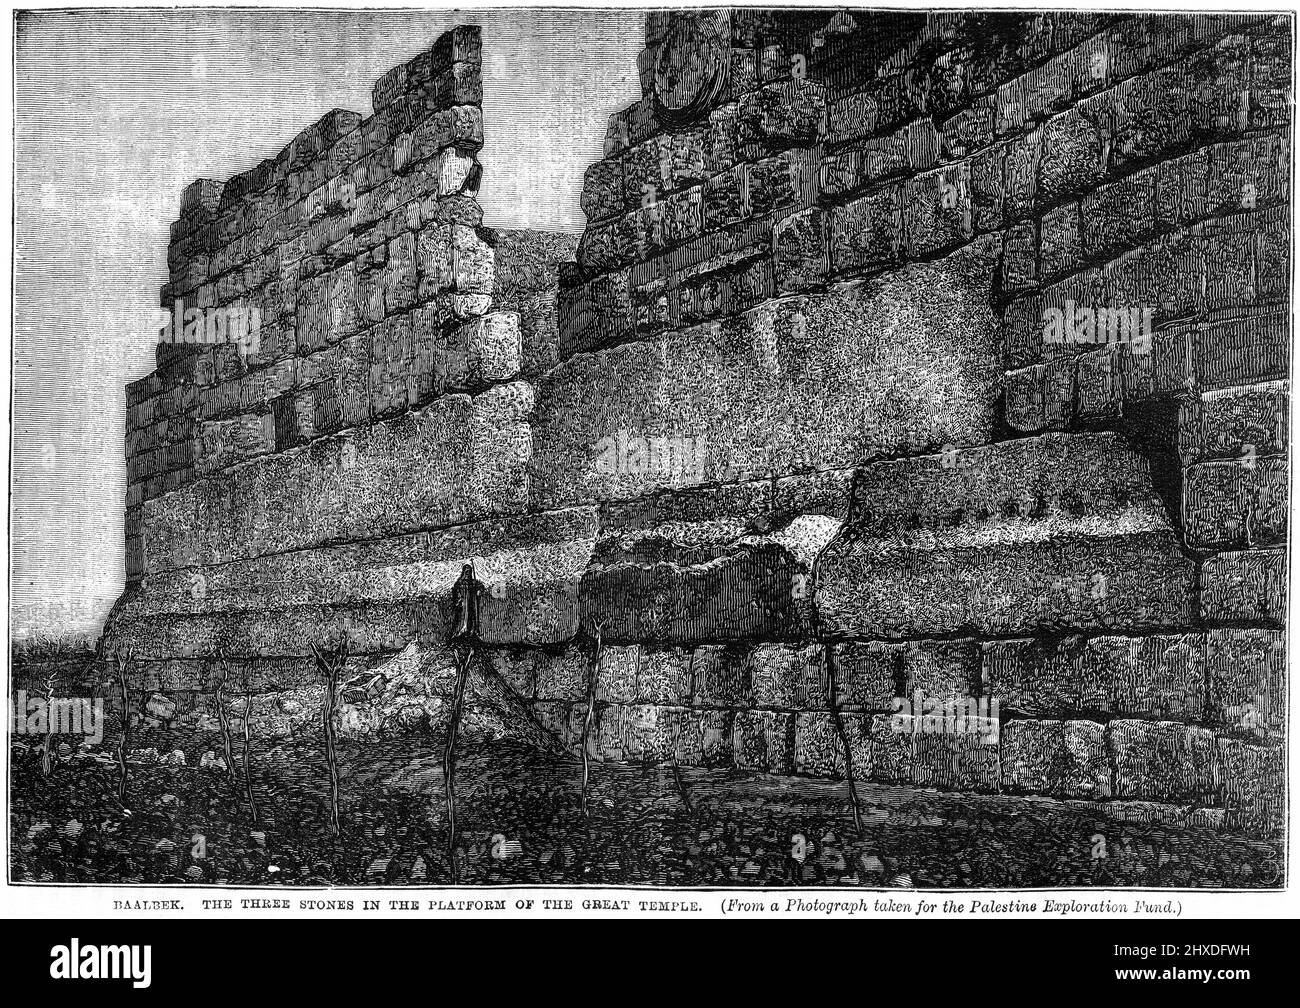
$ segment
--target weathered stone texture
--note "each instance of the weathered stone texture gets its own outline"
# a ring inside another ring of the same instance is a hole
[[[1182,554],[1141,460],[1112,435],[1049,435],[1041,438],[865,466],[855,487],[855,509],[841,537],[829,547],[819,564],[818,606],[826,626],[842,633],[905,637],[943,633],[972,626],[985,633],[1006,634],[1056,624],[1081,627],[1182,625],[1190,618],[1192,566]]]
[[[541,506],[633,497],[658,489],[757,478],[773,473],[842,467],[894,452],[979,443],[989,438],[995,377],[990,365],[997,338],[986,305],[994,247],[984,246],[932,266],[917,267],[843,293],[771,302],[738,318],[572,358],[539,380],[532,481],[534,501]],[[638,452],[623,443],[642,438],[649,443]]]
[[[447,396],[420,412],[246,464],[146,503],[143,536],[147,569],[151,572],[229,561],[336,541],[395,534],[523,510],[526,505],[526,465],[532,436],[526,421],[533,402],[530,386],[520,383],[495,388],[476,396]]]
[[[217,653],[260,694],[249,716],[257,731],[278,738],[317,717],[309,644],[346,631],[354,650],[342,732],[358,740],[436,729],[446,712],[453,583],[472,564],[483,636],[471,730],[484,739],[509,736],[602,761],[714,768],[986,795],[1002,793],[1120,821],[1187,816],[1209,829],[1273,836],[1284,813],[1288,484],[1291,56],[1288,24],[1267,15],[1022,15],[777,12],[751,9],[648,15],[641,98],[610,117],[602,158],[583,175],[581,237],[484,228],[476,196],[483,131],[478,30],[459,29],[376,83],[372,117],[334,111],[249,173],[187,188],[172,232],[165,306],[257,308],[263,321],[258,347],[160,345],[157,370],[127,387],[127,594],[105,639],[137,647],[153,720],[163,727],[210,718]],[[693,74],[676,74],[667,54],[689,53]]]

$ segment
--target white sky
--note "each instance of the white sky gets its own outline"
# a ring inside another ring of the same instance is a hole
[[[450,26],[472,23],[484,28],[484,138],[482,200],[487,225],[581,231],[583,220],[578,200],[584,168],[599,158],[608,115],[640,97],[635,60],[644,43],[642,11],[265,11],[74,11],[22,16],[16,26],[15,199],[11,560],[11,623],[14,631],[96,629],[123,586],[124,384],[152,369],[157,290],[165,282],[168,233],[183,188],[196,177],[225,179],[277,153],[299,131],[336,106],[369,115],[371,85],[389,68],[414,56]]]

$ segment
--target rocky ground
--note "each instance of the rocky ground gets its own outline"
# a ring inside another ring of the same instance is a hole
[[[860,831],[848,807],[809,786],[805,795],[775,778],[729,779],[658,768],[593,768],[586,815],[582,810],[581,766],[501,744],[465,748],[458,754],[456,877],[449,859],[441,744],[342,747],[340,754],[340,834],[331,835],[326,770],[318,740],[300,738],[260,752],[251,761],[254,815],[239,774],[233,780],[216,754],[184,761],[154,747],[133,750],[125,802],[117,801],[119,774],[112,751],[58,749],[49,777],[43,776],[39,746],[21,740],[13,746],[12,878],[19,882],[56,882],[269,885],[571,885],[997,887],[1267,887],[1281,883],[1276,848],[1266,844],[1222,841],[1214,832],[1134,823],[1121,826],[1086,815],[989,808],[953,814],[922,798],[894,806],[860,805]]]

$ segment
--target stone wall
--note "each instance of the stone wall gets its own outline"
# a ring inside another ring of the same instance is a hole
[[[648,15],[642,99],[611,118],[604,158],[586,170],[582,239],[484,229],[475,196],[482,132],[477,29],[459,29],[378,82],[372,117],[333,112],[273,159],[224,185],[200,180],[184,194],[163,304],[260,306],[261,349],[159,347],[159,370],[129,387],[128,589],[105,630],[106,652],[132,646],[141,690],[183,695],[176,722],[210,727],[209,694],[221,673],[267,700],[320,690],[309,646],[347,632],[357,677],[348,704],[366,734],[428,729],[446,696],[453,583],[468,562],[482,585],[480,662],[572,752],[581,745],[593,661],[597,709],[588,747],[595,760],[665,763],[1094,803],[1099,815],[1193,808],[1216,828],[1267,836],[1282,824],[1284,784],[1291,24],[1266,15],[906,14],[741,10]],[[900,717],[900,698],[976,712],[966,721]]]

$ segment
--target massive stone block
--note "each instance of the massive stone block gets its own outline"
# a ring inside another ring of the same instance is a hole
[[[1211,621],[1258,620],[1284,621],[1287,611],[1288,579],[1286,553],[1282,549],[1224,553],[1207,558],[1201,566],[1201,617]]]
[[[1206,660],[1209,673],[1209,706],[1211,719],[1228,727],[1257,738],[1266,738],[1270,732],[1284,736],[1287,711],[1286,688],[1287,674],[1285,633],[1271,630],[1223,628],[1209,631],[1206,640]]]
[[[849,471],[841,471],[665,494],[644,501],[608,505],[602,514],[601,533],[582,581],[581,602],[584,624],[600,624],[607,639],[680,643],[708,640],[797,636],[811,629],[812,567],[817,556],[839,530],[848,505]]]
[[[578,626],[578,586],[596,539],[595,509],[575,509],[459,526],[444,530],[271,555],[215,566],[172,570],[149,576],[118,609],[109,628],[113,643],[130,645],[140,654],[167,654],[163,641],[175,640],[180,653],[206,655],[220,646],[236,654],[307,654],[309,647],[342,627],[372,638],[378,625],[393,626],[375,641],[375,651],[399,648],[415,637],[437,639],[451,632],[452,586],[469,563],[482,588],[478,604],[481,637],[487,644],[550,644],[570,639]]]
[[[1162,801],[1207,801],[1214,791],[1215,738],[1207,729],[1175,723],[1115,720],[1107,726],[1107,746],[1110,759],[1115,769],[1115,796],[1123,798],[1144,798]]]
[[[527,496],[525,466],[532,438],[526,420],[533,403],[529,385],[519,382],[493,388],[477,396],[447,395],[421,411],[237,466],[148,502],[142,520],[147,573],[219,563],[339,541],[395,534],[525,510]]]
[[[657,489],[686,487],[694,483],[751,479],[795,471],[844,467],[882,455],[981,443],[991,437],[1001,351],[989,300],[990,278],[996,266],[997,242],[986,240],[946,258],[833,293],[772,301],[735,318],[570,358],[538,380],[532,469],[533,503],[540,507],[632,498]]]
[[[1222,788],[1229,824],[1250,833],[1265,834],[1285,828],[1286,818],[1286,748],[1278,746],[1256,746],[1234,738],[1219,738],[1217,742],[1216,777]]]
[[[853,511],[843,532],[819,560],[816,602],[825,628],[846,635],[909,637],[965,631],[1000,634],[1057,627],[1155,627],[1185,624],[1191,617],[1192,564],[1181,552],[1166,512],[1154,492],[1145,461],[1114,434],[1054,435],[865,466],[855,486]]]
[[[772,773],[790,773],[793,761],[793,730],[795,718],[794,714],[768,711],[736,711],[733,723],[733,752],[734,764],[738,769]]]
[[[1114,636],[1070,637],[1055,640],[1017,639],[990,642],[983,645],[983,680],[986,688],[1004,710],[1040,716],[1076,712],[1130,716],[1138,715],[1194,721],[1204,717],[1207,687],[1205,635],[1189,633],[1135,637]]]
[[[1246,457],[1241,460],[1214,461],[1191,466],[1186,471],[1184,487],[1184,521],[1189,545],[1205,549],[1239,546],[1253,546],[1286,540],[1289,509],[1289,475],[1285,456],[1272,456],[1263,458]]]
[[[1003,729],[1001,752],[1003,784],[1009,789],[1085,798],[1108,798],[1111,792],[1110,777],[1104,749],[1104,727],[1091,721],[1018,721],[1010,721]]]

